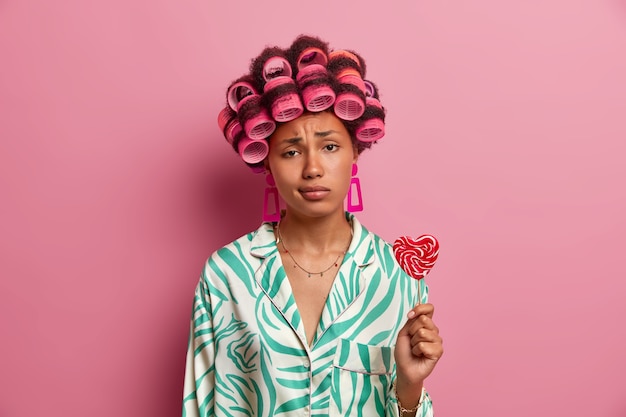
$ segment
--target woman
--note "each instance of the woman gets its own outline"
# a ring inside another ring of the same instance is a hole
[[[251,73],[232,83],[228,93],[229,106],[222,112],[220,123],[228,140],[250,167],[267,172],[270,189],[266,190],[265,221],[259,229],[218,250],[208,260],[196,290],[185,379],[183,416],[301,416],[305,415],[432,416],[432,402],[422,385],[443,353],[442,340],[433,321],[433,305],[425,304],[428,290],[405,273],[395,261],[391,247],[379,237],[365,229],[351,213],[344,212],[344,201],[348,195],[348,207],[354,207],[355,167],[359,154],[382,136],[384,115],[375,86],[365,79],[364,60],[352,51],[331,51],[320,39],[301,36],[287,50],[268,48],[252,63]],[[286,207],[280,216],[278,208],[278,193]]]

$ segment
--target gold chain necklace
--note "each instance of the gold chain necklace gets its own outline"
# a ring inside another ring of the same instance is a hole
[[[282,246],[284,251],[289,255],[291,259],[294,263],[294,268],[297,267],[307,273],[309,278],[313,275],[319,275],[323,278],[323,274],[331,269],[331,268],[339,266],[338,262],[341,257],[345,255],[352,239],[353,233],[352,228],[350,228],[351,238],[345,251],[344,251],[338,255],[331,265],[322,271],[316,272],[309,271],[303,267],[297,262],[293,256],[288,250],[285,245],[285,243],[280,231],[280,222],[278,222],[277,227],[278,240],[277,243],[280,242]]]

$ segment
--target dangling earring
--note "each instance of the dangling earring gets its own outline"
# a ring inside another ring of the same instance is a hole
[[[348,193],[347,198],[347,210],[352,213],[359,212],[363,210],[363,203],[359,178],[355,177],[358,171],[358,167],[355,162],[352,166],[352,176]],[[356,194],[357,200],[353,205],[353,189]]]
[[[268,186],[266,187],[264,196],[263,217],[263,222],[277,222],[280,220],[280,216],[279,197],[277,188],[275,186],[275,181],[271,173],[266,174],[266,181]]]

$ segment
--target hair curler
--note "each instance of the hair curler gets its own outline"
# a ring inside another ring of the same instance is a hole
[[[248,137],[244,137],[239,140],[237,146],[240,157],[247,163],[250,164],[255,164],[263,161],[269,152],[269,146],[266,140],[262,139],[258,140],[252,139]]]
[[[272,134],[276,127],[276,123],[270,116],[265,108],[261,104],[261,97],[258,95],[248,95],[239,103],[238,110],[238,114],[246,135],[251,139],[262,139],[266,138]]]
[[[315,47],[309,47],[302,51],[299,55],[296,64],[299,71],[306,67],[310,65],[320,65],[325,67],[328,62],[328,58],[326,54],[322,49]]]
[[[259,95],[251,83],[247,81],[235,81],[229,88],[227,94],[227,101],[231,109],[236,112],[239,112],[239,109],[242,103],[246,98]]]
[[[365,70],[366,70],[364,61],[354,52],[345,50],[334,50],[328,54],[328,67],[329,71],[335,74],[345,68],[350,67],[358,71],[359,75],[363,78],[365,77]]]
[[[377,118],[373,118],[364,121],[358,126],[355,133],[356,137],[359,141],[366,142],[373,142],[382,138],[385,134],[384,127],[384,123],[381,119]]]
[[[266,82],[279,77],[283,76],[291,78],[292,76],[292,71],[291,66],[286,58],[279,56],[269,57],[265,63],[263,67],[263,77]]]
[[[360,69],[361,65],[361,61],[356,54],[350,51],[342,49],[336,49],[338,50],[334,50],[329,53],[329,60],[332,60],[340,58],[346,58],[352,60]]]
[[[332,106],[336,99],[336,95],[331,85],[331,80],[326,68],[318,64],[312,64],[299,71],[297,75],[297,81],[302,93],[304,104],[308,111],[316,112],[325,110]]]
[[[374,83],[368,80],[363,80],[363,81],[365,88],[365,94],[367,98],[374,98],[378,100],[379,96],[378,95],[377,89]]]
[[[356,86],[352,84],[346,83],[344,84],[339,84],[337,97],[334,104],[334,112],[341,119],[349,121],[355,120],[362,116],[365,110],[365,94]]]
[[[242,129],[236,114],[230,107],[225,107],[218,115],[218,124],[228,143],[232,145],[235,137]]]
[[[268,81],[265,86],[264,91],[265,95],[264,100],[270,105],[273,118],[278,122],[287,122],[297,118],[304,112],[303,104],[298,93],[298,89],[293,79],[287,76],[279,76]]]
[[[384,125],[384,110],[379,100],[368,94],[373,91],[369,88],[366,99],[366,109],[363,116],[363,119],[357,127],[355,131],[355,135],[358,140],[364,142],[373,142],[382,138],[385,134]]]
[[[329,60],[328,69],[335,77],[339,85],[337,89],[337,97],[334,104],[334,110],[336,115],[344,120],[350,121],[355,120],[362,116],[365,109],[365,101],[366,87],[362,77],[364,72],[360,60],[357,55],[349,51],[343,50],[336,50],[329,53]]]
[[[360,90],[367,96],[367,91],[365,83],[358,71],[352,68],[345,68],[338,73],[336,77],[339,83],[344,84],[350,84],[356,86]]]

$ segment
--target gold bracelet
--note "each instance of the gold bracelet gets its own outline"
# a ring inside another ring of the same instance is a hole
[[[407,409],[403,407],[399,399],[397,394],[397,390],[395,390],[395,394],[398,407],[400,410],[400,417],[403,417],[405,413],[414,413],[418,410],[422,403],[424,388],[422,388],[422,389],[418,403],[415,407],[411,409]]]

